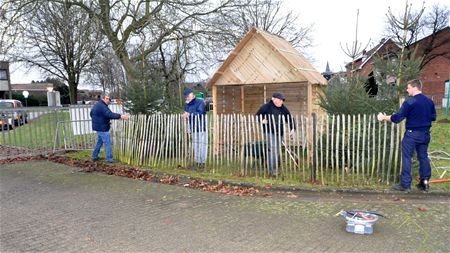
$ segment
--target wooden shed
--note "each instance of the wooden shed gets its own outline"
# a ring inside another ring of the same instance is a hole
[[[273,92],[282,92],[286,98],[285,104],[293,115],[311,115],[312,111],[320,114],[324,113],[317,104],[321,86],[327,84],[326,79],[310,64],[306,58],[287,41],[280,37],[266,32],[253,27],[242,39],[209,81],[206,86],[213,91],[214,114],[223,114],[236,113],[255,114],[259,107],[270,99]]]

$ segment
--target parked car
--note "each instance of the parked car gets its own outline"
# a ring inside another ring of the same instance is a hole
[[[0,129],[10,129],[15,126],[17,126],[28,123],[28,116],[21,102],[22,101],[11,99],[0,99]]]

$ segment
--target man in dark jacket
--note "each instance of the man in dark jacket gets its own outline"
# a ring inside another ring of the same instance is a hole
[[[392,115],[386,115],[380,112],[377,117],[379,121],[390,121],[395,123],[399,123],[406,118],[406,122],[405,126],[406,130],[402,142],[402,168],[401,183],[393,187],[394,190],[409,192],[412,179],[412,160],[415,149],[420,166],[419,172],[420,178],[420,182],[415,186],[420,190],[427,192],[429,191],[429,180],[431,176],[431,169],[427,151],[430,140],[430,129],[433,121],[435,121],[437,116],[434,104],[432,100],[422,94],[422,83],[416,79],[407,82],[407,92],[410,97],[405,100],[398,112]]]
[[[188,125],[188,129],[192,135],[192,140],[195,161],[198,167],[203,167],[206,161],[206,157],[208,145],[207,143],[206,120],[206,110],[204,100],[196,98],[191,89],[185,88],[184,93],[185,101],[183,118],[187,121]]]
[[[265,134],[265,138],[267,143],[268,155],[268,170],[271,175],[277,175],[278,160],[279,141],[284,134],[284,123],[288,121],[292,134],[295,129],[295,125],[290,113],[286,106],[283,105],[285,98],[283,94],[278,92],[273,93],[271,101],[261,106],[256,115],[260,121],[263,125],[263,129]],[[285,122],[281,121],[284,117]]]
[[[105,144],[106,154],[106,162],[110,163],[114,163],[112,153],[112,149],[110,133],[110,119],[119,119],[128,120],[129,116],[126,114],[122,114],[114,113],[107,107],[110,102],[110,97],[105,95],[102,99],[95,103],[95,104],[91,110],[90,115],[92,119],[92,126],[93,130],[97,132],[97,142],[91,157],[92,161],[96,161],[99,159],[98,156],[102,145]]]

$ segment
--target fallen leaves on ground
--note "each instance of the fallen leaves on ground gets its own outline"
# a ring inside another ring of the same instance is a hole
[[[28,161],[46,160],[47,158],[41,155],[37,156],[23,156],[19,157],[11,158],[0,160],[0,164],[12,164],[12,163]]]
[[[405,199],[397,197],[395,197],[394,196],[393,201],[398,201],[405,202]]]
[[[143,170],[119,163],[111,165],[96,161],[71,159],[63,154],[52,154],[47,157],[43,156],[39,156],[21,157],[3,160],[0,160],[0,164],[7,164],[35,160],[46,160],[74,167],[79,167],[81,172],[89,173],[90,172],[101,172],[110,175],[120,176],[147,181],[152,181],[154,178],[158,182],[165,184],[176,185],[180,185],[194,189],[199,189],[204,191],[215,192],[236,196],[253,196],[258,195],[266,197],[271,197],[273,193],[269,192],[272,186],[267,184],[264,188],[265,192],[260,192],[260,190],[254,187],[226,185],[221,179],[216,183],[209,182],[199,179],[193,179],[186,183],[186,180],[182,181],[179,176],[170,175],[162,176],[155,176],[149,171]],[[291,198],[295,198],[298,196],[289,191],[287,197]]]
[[[159,180],[161,183],[166,184],[174,185],[179,183],[179,177],[177,176],[164,176],[159,179]]]
[[[235,186],[225,185],[222,180],[217,183],[218,184],[208,183],[202,180],[197,179],[193,179],[189,184],[189,187],[195,189],[200,189],[204,191],[214,192],[218,192],[223,193],[228,195],[241,196],[253,196],[259,193],[259,190],[253,187],[247,187]]]
[[[291,192],[287,192],[287,197],[290,198],[298,198],[298,196]]]
[[[65,156],[61,155],[51,155],[47,158],[51,161],[71,166],[80,167],[82,168],[81,172],[101,172],[105,173],[109,175],[113,175],[127,177],[135,179],[138,179],[146,181],[152,181],[153,175],[148,171],[138,169],[125,165],[108,165],[100,162],[96,162],[80,160],[70,159]]]

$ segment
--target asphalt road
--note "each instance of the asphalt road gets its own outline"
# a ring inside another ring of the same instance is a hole
[[[46,161],[33,161],[0,166],[0,252],[44,251],[91,252],[95,251],[112,252],[265,252],[273,251],[284,252],[450,252],[450,202],[448,196],[430,195],[383,194],[378,195],[296,192],[294,199],[275,193],[272,197],[237,197],[174,186],[147,182],[97,173],[81,173],[75,168]],[[333,216],[342,209],[365,209],[381,213],[389,217],[380,219],[372,235],[360,235],[346,232],[344,218]]]

